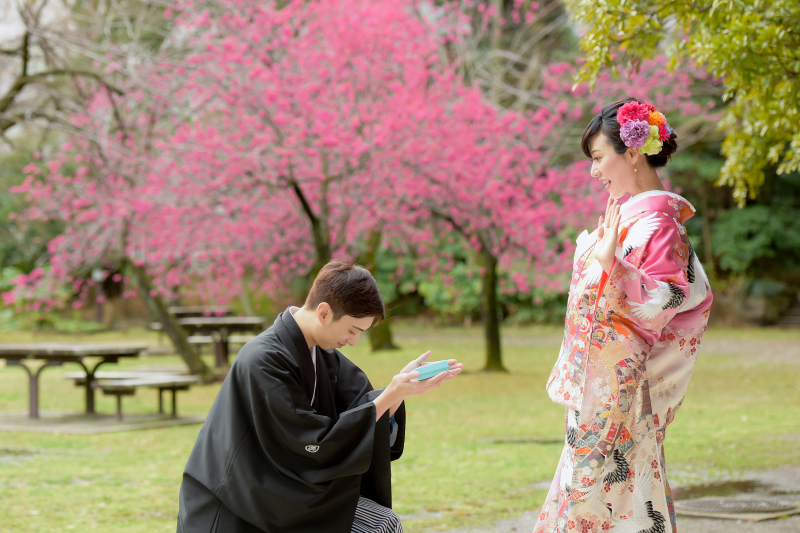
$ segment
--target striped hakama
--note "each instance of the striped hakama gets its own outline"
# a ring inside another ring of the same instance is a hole
[[[367,498],[359,497],[352,529],[352,533],[403,533],[403,529],[399,516],[391,509],[380,505]]]

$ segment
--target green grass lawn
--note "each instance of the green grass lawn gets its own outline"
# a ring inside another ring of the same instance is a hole
[[[400,323],[394,332],[403,349],[371,355],[363,344],[344,352],[366,371],[377,388],[384,385],[407,361],[432,348],[434,360],[455,357],[464,362],[468,372],[435,393],[410,399],[406,452],[393,471],[395,509],[407,517],[403,526],[411,532],[470,526],[540,508],[561,450],[563,434],[563,409],[550,401],[543,388],[558,351],[560,328],[504,329],[504,357],[509,374],[482,374],[483,345],[479,329],[426,329]],[[27,433],[0,433],[0,532],[42,532],[99,529],[124,532],[174,531],[180,476],[200,426],[188,426],[97,435],[62,435]],[[685,402],[667,437],[666,453],[674,481],[687,482],[719,475],[800,462],[797,444],[785,436],[800,434],[800,355],[800,331],[711,329]],[[40,404],[42,410],[79,411],[83,408],[82,391],[62,378],[63,372],[79,370],[76,365],[44,370]],[[19,368],[0,368],[0,411],[27,409],[27,381]],[[207,412],[219,385],[197,387],[179,396],[179,409],[183,414]],[[155,391],[143,390],[124,400],[126,413],[149,413],[157,409]],[[134,331],[127,334],[101,334],[68,340],[99,342],[111,340],[156,342],[151,332]],[[115,365],[127,369],[181,364],[175,356],[149,356]],[[97,394],[98,411],[113,413],[114,399]],[[33,340],[29,334],[5,335],[0,342]],[[40,334],[35,340],[53,340]]]

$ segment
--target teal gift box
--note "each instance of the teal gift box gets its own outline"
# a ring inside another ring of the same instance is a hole
[[[414,380],[419,381],[430,379],[443,372],[447,372],[449,369],[449,364],[447,360],[442,360],[421,366],[416,369],[420,374],[420,376]]]

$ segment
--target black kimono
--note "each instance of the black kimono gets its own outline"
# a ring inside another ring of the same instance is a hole
[[[177,533],[284,533],[350,533],[359,496],[363,496],[385,507],[391,507],[391,482],[390,461],[401,457],[404,442],[405,413],[403,404],[395,414],[397,437],[390,447],[390,417],[387,411],[376,424],[376,407],[372,402],[381,392],[373,389],[366,375],[338,351],[316,349],[316,369],[300,328],[288,309],[275,320],[274,325],[241,348],[200,432],[183,474]]]

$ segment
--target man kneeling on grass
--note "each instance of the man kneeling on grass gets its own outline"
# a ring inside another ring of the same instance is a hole
[[[347,344],[355,345],[363,331],[386,316],[376,281],[364,267],[332,261],[320,271],[302,308],[290,307],[278,316],[273,325],[242,348],[218,394],[187,463],[181,487],[177,533],[242,533],[246,532],[297,533],[403,532],[399,518],[391,509],[391,461],[399,458],[403,450],[405,427],[404,398],[434,390],[460,372],[464,365],[448,360],[447,370],[427,380],[415,380],[430,351],[408,364],[385,389],[374,391],[365,373],[337,350]]]

